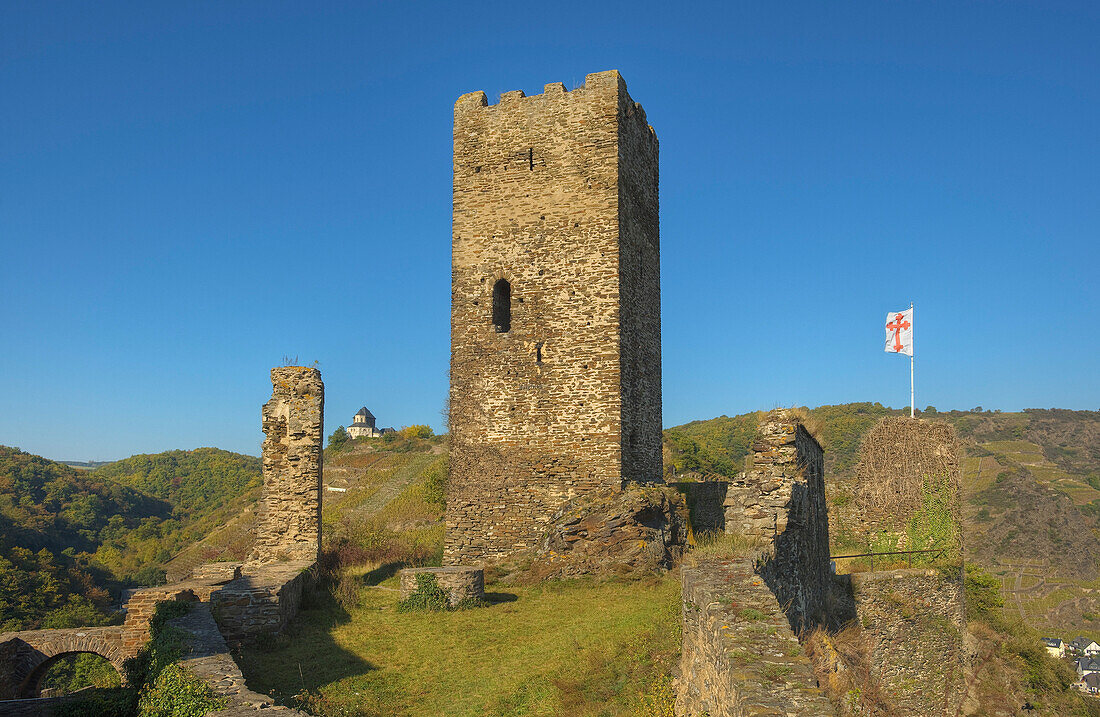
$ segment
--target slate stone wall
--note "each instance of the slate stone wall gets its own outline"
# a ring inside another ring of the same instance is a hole
[[[723,513],[726,531],[765,539],[769,545],[756,568],[786,608],[793,629],[799,632],[824,622],[826,598],[830,585],[828,512],[824,481],[824,451],[792,410],[777,408],[763,417],[751,449],[751,458],[748,469],[730,482],[725,492]]]
[[[314,563],[308,560],[264,565],[247,565],[244,575],[210,592],[209,601],[225,639],[232,641],[245,639],[268,633],[272,634],[281,632],[299,611],[303,592],[315,583]]]
[[[313,368],[291,366],[271,369],[272,397],[262,408],[262,424],[266,436],[263,446],[263,492],[258,506],[253,549],[249,561],[262,562],[309,560],[314,561],[318,558],[321,536],[321,509],[324,388],[320,372]]]
[[[752,556],[738,559],[709,561],[683,569],[683,641],[677,690],[676,713],[679,717],[747,717],[760,715],[823,716],[836,714],[832,704],[818,688],[810,662],[802,654],[799,644],[776,597],[755,573]]]
[[[729,481],[685,481],[672,483],[675,488],[685,495],[689,509],[692,529],[696,534],[703,532],[724,532],[726,524],[724,504],[729,485]]]
[[[596,489],[620,488],[624,481],[657,481],[661,475],[660,307],[656,136],[616,70],[588,75],[583,86],[567,92],[561,83],[546,85],[543,93],[529,98],[519,91],[506,93],[491,107],[482,91],[461,96],[454,107],[454,159],[450,423],[452,442],[444,559],[447,564],[492,560],[534,547],[551,516],[568,500]],[[510,287],[510,323],[494,324],[494,287],[503,279]]]
[[[306,713],[275,704],[271,697],[257,693],[247,688],[243,674],[233,658],[226,642],[213,618],[209,604],[198,604],[187,614],[169,621],[172,626],[181,629],[186,635],[186,646],[179,663],[208,684],[216,694],[226,699],[226,707],[214,713],[219,717],[238,717],[255,714],[257,710],[293,717],[297,716],[306,717]]]
[[[905,569],[882,572],[851,574],[855,611],[870,654],[870,664],[898,716],[920,717],[957,714],[964,696],[964,678],[966,663],[964,598],[961,578],[932,569]]]

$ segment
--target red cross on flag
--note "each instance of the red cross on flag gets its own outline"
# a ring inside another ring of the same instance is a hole
[[[911,306],[908,310],[887,313],[885,352],[900,353],[913,357],[913,309]]]

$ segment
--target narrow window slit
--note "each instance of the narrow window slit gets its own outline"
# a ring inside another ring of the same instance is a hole
[[[511,315],[511,290],[509,282],[503,278],[494,283],[493,292],[493,301],[492,320],[495,330],[499,333],[506,333],[510,331]]]

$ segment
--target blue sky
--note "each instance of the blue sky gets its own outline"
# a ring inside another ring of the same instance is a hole
[[[256,454],[262,437],[258,411],[271,392],[266,371],[287,356],[320,363],[327,389],[327,433],[366,404],[386,426],[439,421],[447,389],[452,104],[465,91],[537,93],[549,81],[576,87],[589,72],[618,68],[660,137],[664,425],[782,405],[872,401],[908,405],[908,362],[882,352],[884,314],[916,302],[917,406],[1100,409],[1096,307],[1100,224],[1100,4],[1084,2],[659,3],[2,3],[0,24],[0,443],[61,459],[86,460],[209,445]]]

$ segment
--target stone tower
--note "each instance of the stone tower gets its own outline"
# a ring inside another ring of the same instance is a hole
[[[257,562],[313,560],[318,559],[321,534],[321,508],[324,387],[319,370],[300,366],[271,368],[272,398],[262,407],[262,425],[266,435],[262,450],[263,489],[258,507],[254,549],[248,559]]]
[[[488,105],[484,91],[461,95],[454,108],[451,403],[452,456],[446,519],[445,561],[452,563],[493,559],[532,546],[556,510],[572,497],[601,488],[618,490],[626,482],[661,480],[661,377],[658,209],[658,141],[640,105],[632,100],[617,70],[587,75],[585,85],[568,92],[561,83],[545,85],[543,94],[526,97],[522,91],[505,92],[497,105]]]

